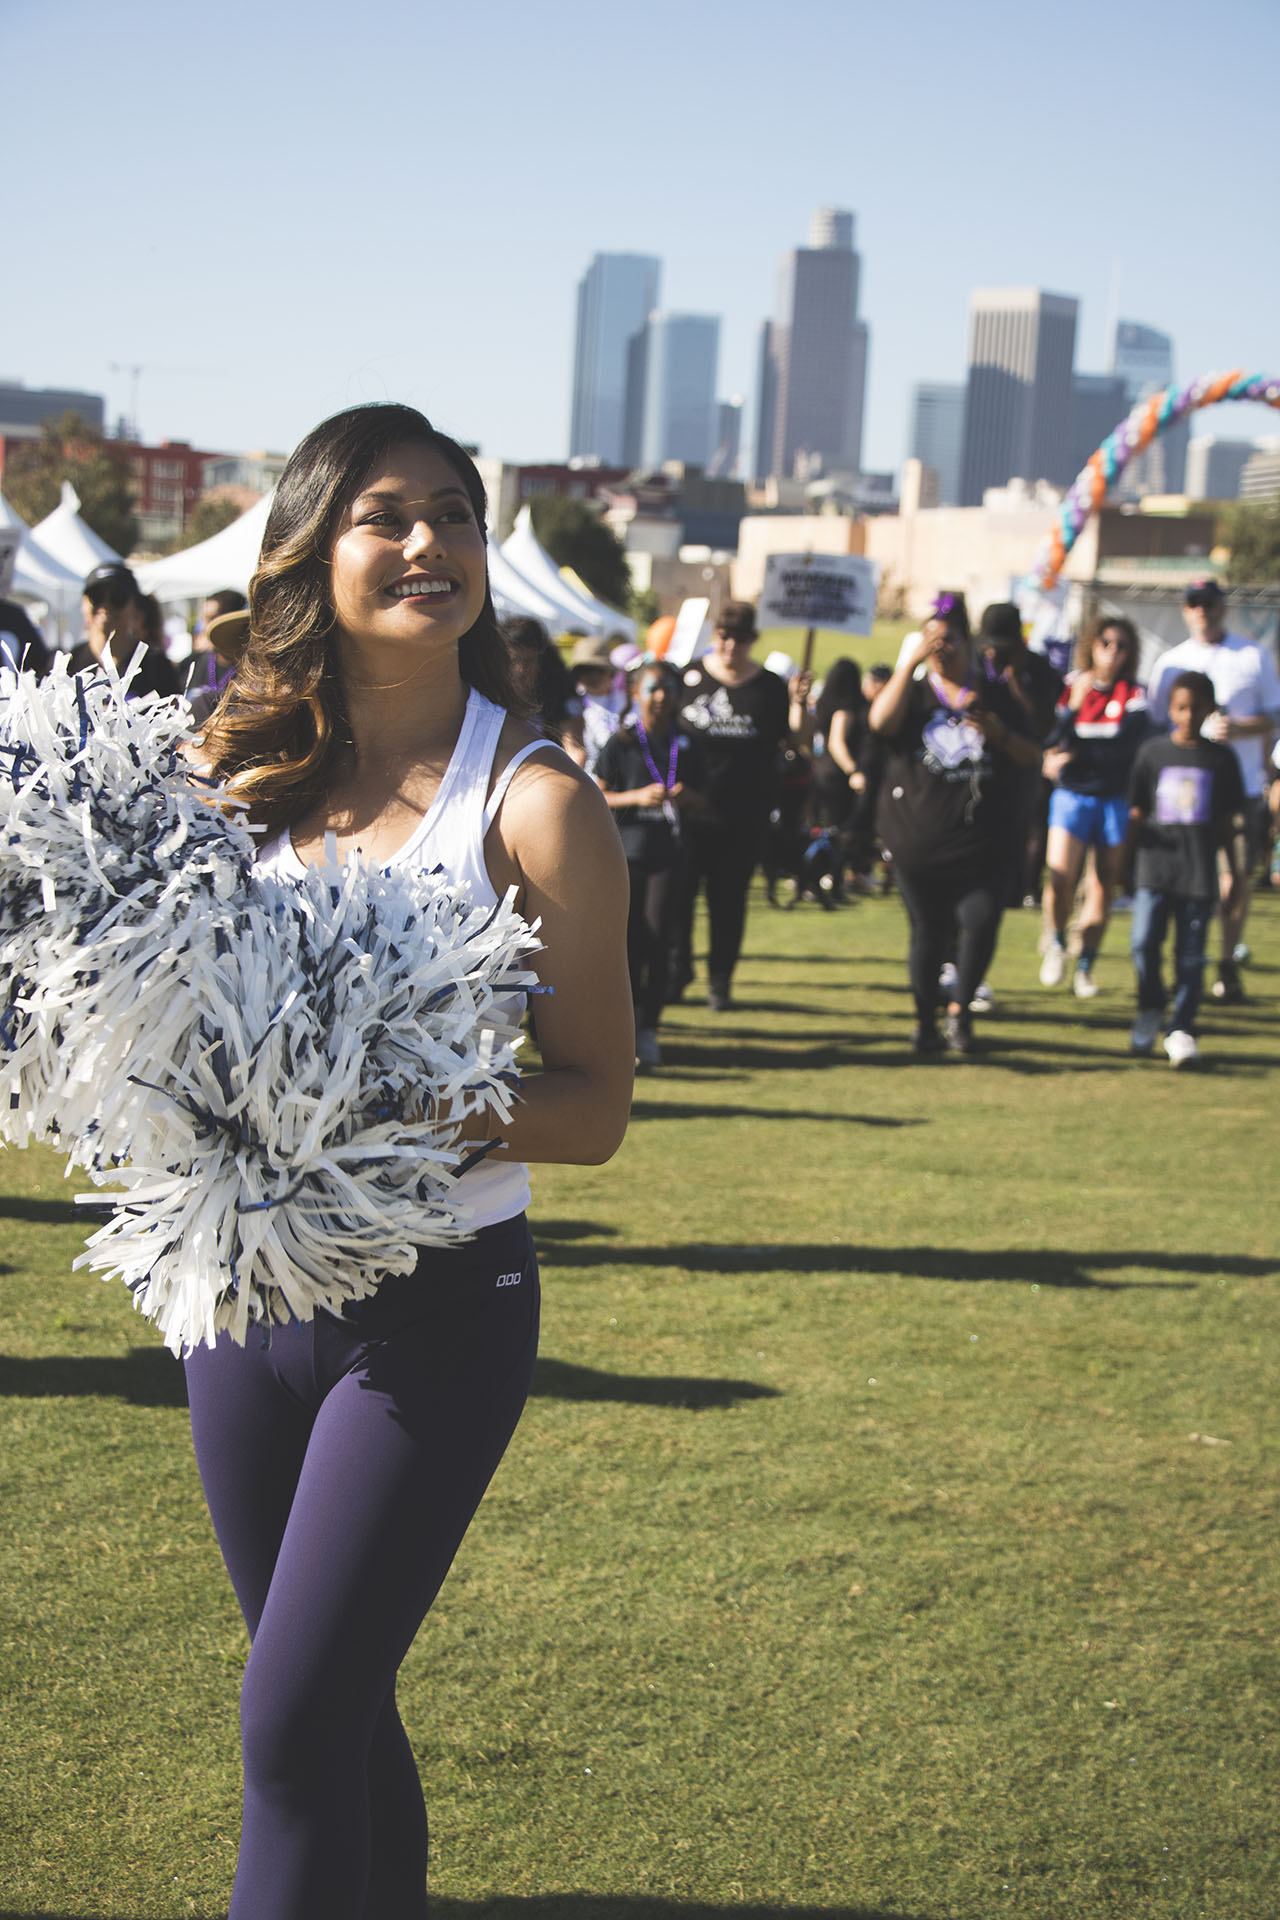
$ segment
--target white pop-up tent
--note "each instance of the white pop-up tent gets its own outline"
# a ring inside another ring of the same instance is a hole
[[[49,610],[53,631],[46,630],[46,638],[61,637],[64,628],[78,626],[82,579],[45,549],[4,497],[0,494],[0,544],[14,552],[11,584],[6,590],[19,599],[39,604]]]
[[[563,625],[563,610],[538,590],[517,571],[500,547],[490,543],[487,553],[488,578],[495,609],[500,619],[530,617],[538,619],[554,633]]]
[[[539,541],[533,528],[531,509],[527,504],[520,509],[512,533],[502,545],[501,552],[522,577],[557,608],[560,624],[567,629],[581,631],[592,636],[609,637],[618,635],[635,640],[636,625],[629,617],[598,600],[575,591],[565,579]]]
[[[165,603],[200,599],[226,588],[245,592],[256,566],[273,494],[267,494],[229,525],[199,544],[152,562],[140,564],[134,571],[142,589]]]
[[[80,583],[98,565],[120,561],[122,557],[88,526],[79,514],[80,498],[70,481],[63,481],[59,505],[32,530],[36,540],[44,551],[72,572]]]

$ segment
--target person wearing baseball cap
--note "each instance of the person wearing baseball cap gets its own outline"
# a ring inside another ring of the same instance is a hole
[[[1221,952],[1219,974],[1211,989],[1214,998],[1231,1005],[1246,998],[1238,969],[1249,956],[1243,938],[1253,875],[1265,846],[1267,757],[1271,739],[1280,728],[1280,677],[1273,648],[1227,629],[1227,598],[1217,579],[1205,578],[1191,583],[1184,596],[1184,612],[1189,637],[1160,656],[1151,679],[1147,701],[1154,726],[1167,729],[1170,690],[1177,676],[1188,671],[1204,673],[1212,683],[1218,710],[1204,723],[1204,738],[1230,745],[1237,756],[1245,790],[1244,843],[1240,883],[1229,906],[1225,900],[1220,910]]]
[[[106,653],[121,674],[141,655],[128,690],[133,697],[153,693],[168,696],[180,692],[179,675],[162,650],[146,645],[143,596],[133,573],[125,563],[117,560],[96,566],[85,579],[82,590],[82,610],[86,638],[72,654],[72,667],[78,672],[98,671]]]

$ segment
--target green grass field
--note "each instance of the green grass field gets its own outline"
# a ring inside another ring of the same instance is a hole
[[[979,1057],[912,1063],[899,903],[772,913],[756,898],[733,1013],[679,1007],[664,1029],[665,1066],[639,1083],[631,1136],[607,1169],[540,1169],[534,1195],[545,1286],[543,1357],[525,1421],[404,1672],[401,1697],[432,1811],[436,1910],[449,1920],[698,1920],[819,1913],[878,1920],[1274,1920],[1280,1912],[1276,1638],[1280,1592],[1274,1163],[1280,899],[1255,911],[1246,1007],[1206,1011],[1199,1072],[1129,1058],[1130,983],[1121,918],[1098,965],[1103,995],[1086,1006],[1036,986],[1035,917],[1007,918]],[[177,1369],[117,1287],[70,1271],[82,1235],[58,1164],[36,1152],[0,1158],[0,1411],[6,1526],[0,1610],[0,1920],[215,1920],[226,1913],[238,1829],[237,1688],[247,1645],[200,1501]]]

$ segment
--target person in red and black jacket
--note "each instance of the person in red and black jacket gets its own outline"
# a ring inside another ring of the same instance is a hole
[[[1067,926],[1087,853],[1092,853],[1077,930],[1081,944],[1072,986],[1077,997],[1092,998],[1098,990],[1092,967],[1108,920],[1112,895],[1120,874],[1128,817],[1127,789],[1136,752],[1150,729],[1145,691],[1136,680],[1140,638],[1129,619],[1104,616],[1081,637],[1043,760],[1045,776],[1057,783],[1050,801],[1044,951],[1040,974],[1041,985],[1056,986],[1065,978]]]

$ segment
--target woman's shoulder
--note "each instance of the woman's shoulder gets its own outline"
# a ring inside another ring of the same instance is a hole
[[[585,790],[599,800],[597,785],[556,742],[529,722],[508,714],[503,722],[492,762],[490,793],[502,785],[507,793],[502,810],[505,816],[518,819],[532,803],[535,811],[540,807],[566,804],[575,793]]]

